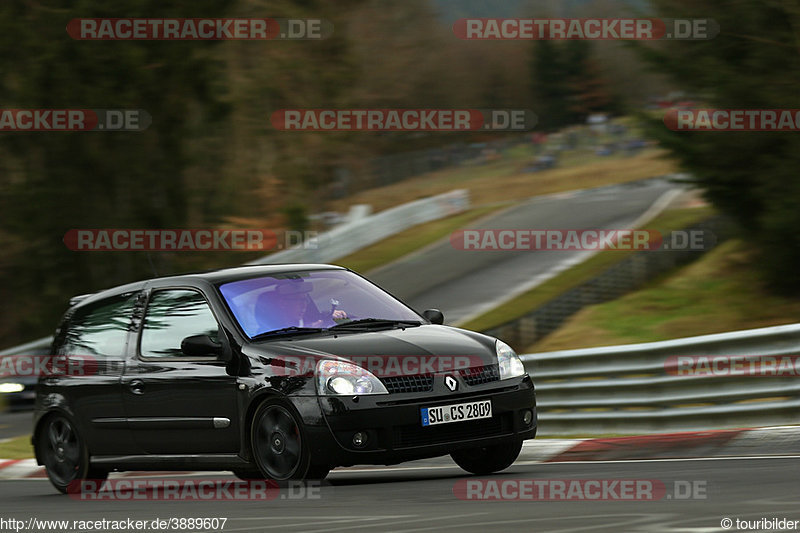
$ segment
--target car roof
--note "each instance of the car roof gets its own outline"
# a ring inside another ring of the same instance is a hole
[[[344,270],[341,266],[325,264],[283,263],[285,264],[255,265],[248,265],[198,272],[155,278],[160,280],[169,279],[181,280],[184,279],[203,279],[212,283],[217,283],[223,281],[231,281],[239,279],[243,279],[265,275],[298,271],[335,269]]]
[[[103,299],[130,292],[141,290],[149,281],[171,281],[177,284],[197,282],[202,280],[214,284],[227,281],[232,281],[274,274],[299,271],[320,270],[347,270],[342,266],[324,264],[285,263],[283,264],[257,265],[249,265],[205,271],[179,274],[152,278],[110,288],[95,293],[74,298],[72,308],[77,308],[89,305]]]

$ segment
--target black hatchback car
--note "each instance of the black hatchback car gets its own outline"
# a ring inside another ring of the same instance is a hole
[[[244,267],[154,279],[117,287],[83,298],[69,308],[55,334],[52,354],[82,363],[68,367],[80,370],[41,378],[36,401],[33,440],[37,462],[44,465],[52,484],[63,493],[77,479],[103,479],[113,470],[231,470],[242,479],[322,479],[333,467],[360,464],[389,464],[450,454],[457,464],[471,473],[486,474],[505,469],[517,459],[523,440],[536,436],[535,389],[518,356],[504,342],[475,332],[444,326],[441,312],[429,310],[421,315],[349,269],[328,265],[275,265]]]

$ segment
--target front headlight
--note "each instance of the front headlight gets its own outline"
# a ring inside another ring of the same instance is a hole
[[[496,351],[499,367],[500,380],[505,379],[522,376],[525,374],[524,365],[513,349],[501,340],[496,340]]]
[[[374,375],[365,369],[354,364],[335,360],[322,360],[317,363],[316,374],[317,390],[320,395],[341,395],[345,396],[379,394],[388,394],[388,391],[380,380]]]

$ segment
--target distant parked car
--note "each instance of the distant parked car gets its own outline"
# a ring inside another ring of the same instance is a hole
[[[242,267],[211,272],[154,279],[113,288],[81,300],[68,310],[55,334],[52,354],[93,359],[90,373],[52,375],[40,380],[32,436],[37,462],[44,465],[51,483],[64,493],[80,479],[104,479],[111,470],[232,470],[239,478],[284,480],[325,477],[331,468],[357,464],[388,464],[449,454],[466,472],[486,474],[505,469],[516,460],[524,439],[534,438],[537,427],[534,387],[517,354],[502,341],[477,333],[443,325],[443,315],[434,309],[419,314],[357,273],[331,265],[275,265]]]
[[[24,377],[18,377],[8,378],[0,380],[0,405],[11,411],[26,410],[33,410],[36,394],[36,385],[39,378],[26,376]]]
[[[557,166],[557,159],[555,155],[551,154],[547,154],[540,156],[530,162],[521,169],[521,172],[529,173],[533,173],[554,168]]]

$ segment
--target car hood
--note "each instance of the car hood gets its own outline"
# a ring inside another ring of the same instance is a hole
[[[496,363],[495,339],[481,334],[448,326],[432,325],[423,325],[414,327],[360,332],[342,332],[335,335],[311,335],[251,344],[246,353],[263,363],[274,364],[273,359],[278,358],[319,360],[324,359],[342,359],[365,367],[372,366],[384,369],[398,365],[408,371],[403,374],[419,373],[410,369],[421,369],[420,373],[433,365],[434,371],[445,371],[451,368],[473,368]],[[308,361],[301,365],[308,368]]]

